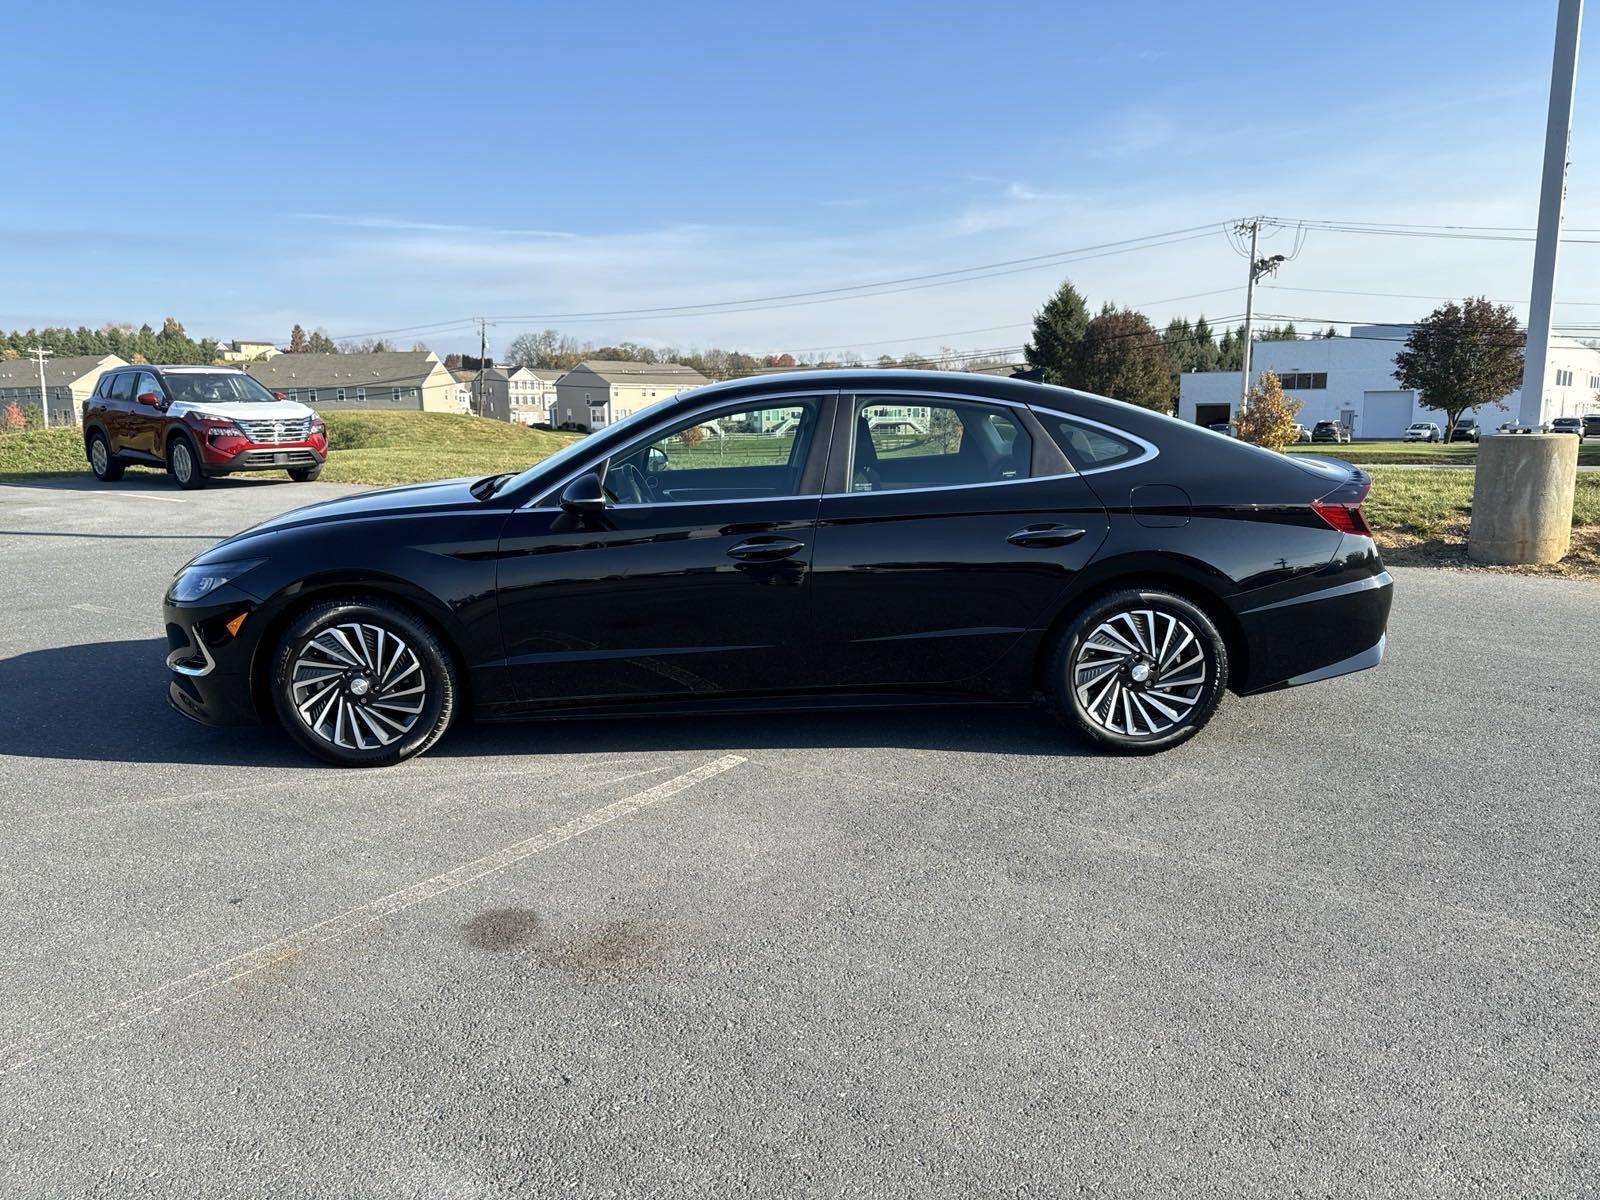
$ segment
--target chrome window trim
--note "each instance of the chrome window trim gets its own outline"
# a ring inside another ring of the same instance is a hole
[[[1141,448],[1141,453],[1133,458],[1106,466],[1078,469],[1077,474],[1084,476],[1132,467],[1154,459],[1161,452],[1154,444],[1123,429],[1078,415],[1042,406],[1031,406],[1036,414],[1041,413],[1098,429],[1135,444]]]
[[[902,389],[882,390],[872,390],[839,391],[839,396],[859,399],[880,396],[905,396],[962,401],[980,404],[991,404],[1028,411],[1032,407],[1025,402],[1004,398],[975,395],[963,392],[937,391],[914,389]]]
[[[716,410],[741,411],[737,406],[743,402],[724,399],[697,407],[678,411],[649,430],[650,434],[657,433],[687,416],[692,417]],[[781,400],[787,398],[813,398],[822,399],[839,394],[837,389],[826,390],[806,389],[772,393],[754,398],[760,405],[769,400]],[[597,463],[592,459],[562,478],[542,495],[552,494],[582,475],[594,469]],[[552,505],[539,505],[537,498],[519,507],[516,511],[550,511],[559,509],[559,503]],[[685,504],[716,503],[716,501],[661,502],[661,504]],[[608,505],[608,507],[659,507],[658,503],[646,505]],[[765,499],[806,499],[811,497],[801,496],[762,498]],[[598,461],[607,461],[612,455],[608,453]]]

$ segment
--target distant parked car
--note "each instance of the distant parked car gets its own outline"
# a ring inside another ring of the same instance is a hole
[[[1563,416],[1554,418],[1550,423],[1550,432],[1557,433],[1573,434],[1582,440],[1584,436],[1583,418],[1575,416]]]
[[[1582,438],[1594,437],[1600,440],[1600,414],[1591,414],[1583,417]]]
[[[1403,436],[1403,440],[1407,442],[1420,442],[1435,443],[1442,440],[1442,434],[1439,426],[1431,422],[1415,422],[1408,427]]]
[[[1452,440],[1457,441],[1468,441],[1474,443],[1479,443],[1481,439],[1481,428],[1477,420],[1472,418],[1460,418],[1453,427]]]
[[[1351,440],[1350,434],[1341,423],[1334,421],[1318,421],[1312,430],[1311,441],[1315,443],[1346,443]]]
[[[177,485],[188,490],[203,487],[208,478],[246,471],[285,471],[296,483],[316,480],[327,456],[327,438],[323,420],[310,408],[274,393],[243,371],[207,366],[163,366],[139,364],[106,371],[83,410],[84,450],[96,479],[108,483],[119,481],[128,465],[165,467]]]
[[[1501,424],[1497,429],[1498,433],[1521,434],[1544,433],[1550,431],[1550,426],[1544,423],[1532,424],[1524,424],[1517,420],[1510,420]]]
[[[1292,425],[1293,435],[1291,440],[1297,443],[1308,443],[1312,441],[1311,432],[1309,428],[1297,422]]]
[[[1237,437],[1237,428],[1233,423],[1229,422],[1213,423],[1209,427],[1210,430],[1228,437]]]

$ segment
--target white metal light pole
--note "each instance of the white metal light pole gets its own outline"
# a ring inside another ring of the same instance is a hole
[[[1548,112],[1540,200],[1519,415],[1520,424],[1534,427],[1542,423],[1545,378],[1548,359],[1553,296],[1564,198],[1583,0],[1559,0]]]
[[[45,359],[54,353],[40,346],[29,348],[28,353],[34,356],[37,362],[40,394],[41,398],[41,423],[44,428],[49,428],[48,411],[48,397],[45,374]]]

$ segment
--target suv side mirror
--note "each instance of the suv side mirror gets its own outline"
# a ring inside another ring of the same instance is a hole
[[[162,398],[159,394],[151,392],[146,392],[137,396],[137,402],[142,405],[158,408],[162,406],[163,402]]]
[[[600,514],[605,508],[607,502],[600,475],[594,471],[576,478],[565,488],[560,498],[560,505],[565,512],[579,516]]]

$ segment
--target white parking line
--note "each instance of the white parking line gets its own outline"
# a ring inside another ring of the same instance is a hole
[[[730,753],[647,789],[590,811],[529,838],[378,899],[356,907],[110,1007],[0,1047],[0,1076],[12,1073],[32,1063],[106,1035],[292,957],[317,944],[343,937],[387,916],[459,888],[590,831],[653,806],[747,761]]]

